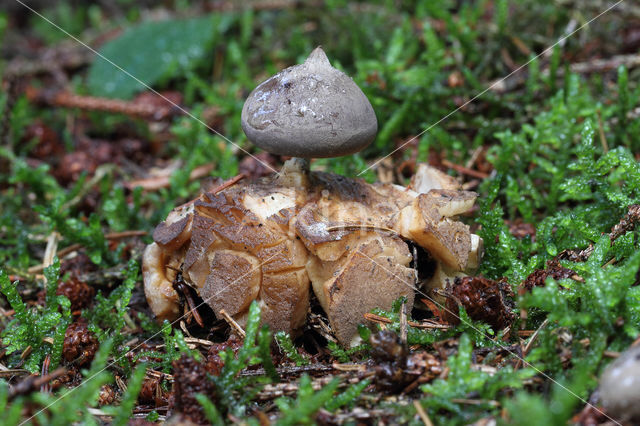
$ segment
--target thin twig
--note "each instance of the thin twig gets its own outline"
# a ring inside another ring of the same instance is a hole
[[[179,282],[176,287],[180,291],[186,300],[189,308],[189,311],[195,320],[198,325],[203,328],[205,327],[204,322],[201,317],[198,311],[197,306],[195,302],[191,293],[192,289],[191,287],[182,281],[181,277]],[[176,276],[182,277],[182,274]]]
[[[600,141],[603,148],[603,152],[606,154],[608,151],[608,145],[604,130],[603,122],[602,119],[601,112],[598,108],[597,112],[598,124]]]
[[[418,414],[423,422],[425,426],[433,426],[433,424],[430,419],[428,415],[418,400],[413,400],[413,404]]]
[[[116,168],[112,165],[105,164],[98,167],[92,177],[88,181],[84,183],[82,187],[76,195],[70,200],[65,203],[60,207],[60,211],[66,211],[70,209],[77,204],[101,181],[104,177]]]
[[[117,240],[125,238],[144,236],[148,234],[148,231],[139,230],[131,230],[127,231],[117,232],[105,234],[105,239],[110,240]],[[67,255],[82,248],[84,246],[81,244],[73,244],[69,246],[62,249],[57,252],[57,256],[61,259]],[[27,273],[31,274],[35,274],[40,273],[47,265],[43,264],[33,266],[27,269]]]
[[[297,375],[305,373],[313,373],[335,371],[336,369],[335,365],[330,365],[317,363],[303,366],[284,366],[276,368],[276,372],[281,376]],[[260,369],[244,370],[239,373],[239,376],[259,376],[267,374],[263,368],[258,368]]]
[[[640,66],[640,55],[636,54],[629,54],[627,55],[616,55],[609,58],[599,59],[593,59],[586,62],[582,62],[574,63],[569,66],[570,72],[577,74],[582,74],[603,73],[609,71],[614,70],[623,65],[628,69],[634,68]],[[496,93],[501,94],[514,90],[524,84],[527,78],[526,73],[515,74],[507,79],[500,79],[493,82],[490,86],[490,90]],[[540,73],[542,77],[547,77],[551,74],[549,67],[545,67]],[[564,68],[558,68],[556,77],[562,77],[564,74]]]
[[[224,182],[210,192],[211,194],[216,194],[231,186],[235,184],[246,177],[245,173],[240,173],[240,174]],[[192,204],[199,199],[200,199],[201,195],[175,208],[174,210],[180,209]]]
[[[54,91],[40,90],[29,86],[26,91],[27,98],[31,101],[58,107],[71,108],[77,108],[86,111],[101,111],[122,114],[134,117],[142,118],[147,120],[160,121],[167,119],[174,115],[187,113],[167,102],[167,103],[160,106],[145,102],[134,101],[130,101],[79,95],[63,91]]]
[[[526,357],[529,352],[539,333],[549,322],[547,317],[536,330],[531,337],[525,346],[522,351],[522,357],[519,358],[514,367],[514,371],[515,370],[519,369],[523,363],[524,358]]]
[[[441,164],[456,171],[463,174],[476,178],[481,179],[485,179],[489,177],[488,173],[481,172],[456,164],[445,159],[443,159]]]
[[[47,354],[43,362],[41,372],[41,376],[44,377],[48,375],[49,371],[50,364],[51,358],[50,354]],[[45,393],[49,393],[50,391],[50,386],[49,388],[47,381],[40,386],[40,392]]]
[[[20,395],[27,394],[39,388],[50,381],[65,374],[67,370],[65,368],[61,367],[48,374],[41,376],[30,376],[10,388],[8,398],[10,400]]]
[[[214,194],[216,194],[231,186],[236,184],[238,182],[246,177],[245,173],[241,173],[236,176],[224,182],[212,191],[210,191]]]
[[[219,312],[219,313],[228,324],[243,338],[247,337],[246,336],[246,333],[234,319],[223,309],[222,308]]]
[[[30,371],[25,369],[6,369],[8,370],[4,370],[0,371],[0,378],[11,378],[9,377],[28,375],[30,374]]]
[[[425,322],[421,322],[407,321],[407,324],[412,327],[422,329],[449,329],[451,326],[447,324],[441,324],[433,322],[426,320]],[[365,313],[364,318],[370,321],[375,322],[382,324],[391,324],[393,321],[385,317],[371,313]]]
[[[492,400],[467,399],[461,398],[455,398],[450,400],[452,401],[450,402],[469,405],[482,405],[487,404],[493,407],[499,407],[500,405],[498,401]]]
[[[162,175],[162,176],[140,179],[124,183],[124,185],[127,189],[132,190],[139,186],[146,191],[153,191],[169,187],[170,185],[170,175]],[[189,181],[197,180],[206,176],[215,168],[215,163],[210,163],[196,167],[192,170],[189,176]]]
[[[57,252],[58,242],[60,238],[60,234],[55,231],[48,236],[42,265],[43,269],[48,267],[52,265]],[[45,277],[45,286],[48,284]]]
[[[364,230],[371,231],[386,232],[395,235],[400,235],[398,232],[392,229],[378,226],[374,225],[360,224],[346,224],[342,225],[338,225],[325,228],[327,232],[340,231],[355,231]]]
[[[403,345],[406,345],[407,341],[407,322],[408,322],[406,309],[406,304],[403,300],[400,311],[400,339]]]

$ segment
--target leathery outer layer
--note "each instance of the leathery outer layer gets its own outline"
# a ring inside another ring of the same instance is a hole
[[[361,180],[320,172],[306,172],[291,161],[286,164],[279,175],[252,182],[242,181],[217,193],[206,192],[193,202],[175,209],[154,231],[154,243],[148,246],[143,257],[143,273],[146,298],[158,320],[176,320],[182,310],[173,284],[179,270],[183,278],[213,310],[217,316],[224,310],[242,325],[252,300],[258,300],[262,310],[262,320],[274,331],[283,330],[295,335],[304,325],[309,305],[309,292],[311,287],[328,316],[331,327],[340,343],[346,346],[357,342],[357,325],[364,322],[363,315],[375,308],[389,309],[395,298],[406,296],[409,306],[413,304],[417,273],[411,266],[412,257],[407,240],[422,247],[436,260],[437,269],[425,287],[442,287],[448,278],[476,268],[482,252],[482,241],[454,217],[471,209],[477,195],[457,189],[455,181],[435,169],[422,164],[409,188],[388,184],[369,184]]]

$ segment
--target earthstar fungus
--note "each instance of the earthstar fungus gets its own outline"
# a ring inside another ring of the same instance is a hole
[[[183,280],[219,315],[223,309],[242,325],[250,304],[255,299],[261,307],[263,321],[274,331],[299,332],[305,323],[311,288],[325,311],[338,341],[345,346],[356,344],[358,337],[357,326],[364,321],[363,315],[375,308],[389,309],[393,301],[402,296],[406,297],[408,306],[412,306],[418,281],[410,244],[424,248],[435,261],[436,268],[427,287],[442,287],[450,277],[461,275],[476,268],[482,253],[481,239],[470,233],[468,226],[455,219],[472,208],[476,194],[460,190],[456,182],[445,174],[426,165],[420,165],[410,187],[367,182],[329,173],[309,172],[307,158],[341,156],[359,151],[374,139],[377,127],[375,115],[366,97],[349,77],[332,67],[321,48],[317,48],[303,64],[287,68],[258,86],[249,97],[242,111],[242,125],[249,139],[258,146],[273,153],[292,156],[277,175],[253,181],[244,180],[222,190],[204,193],[192,203],[176,208],[154,232],[154,243],[148,246],[143,257],[143,269],[146,297],[157,319],[175,320],[180,314],[179,298],[173,284],[179,270]]]

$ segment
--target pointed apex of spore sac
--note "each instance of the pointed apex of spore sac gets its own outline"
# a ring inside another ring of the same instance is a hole
[[[305,61],[305,65],[306,64],[310,66],[323,67],[331,67],[331,64],[327,56],[321,46],[314,49]]]
[[[332,67],[324,51],[319,47],[312,51],[304,63],[284,69],[255,88],[244,103],[241,119],[242,127],[249,140],[260,148],[275,154],[304,158],[322,158],[343,156],[360,151],[374,140],[377,130],[377,120],[373,108],[365,95],[351,78],[341,71]]]

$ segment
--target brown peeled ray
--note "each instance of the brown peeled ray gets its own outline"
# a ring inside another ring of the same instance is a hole
[[[282,213],[295,205],[295,194],[271,187],[269,192],[259,184],[251,186],[238,185],[218,194],[204,194],[194,204],[190,244],[185,254],[183,268],[185,278],[219,317],[222,308],[242,324],[252,300],[259,300],[262,307],[262,321],[270,325],[272,331],[282,330],[292,333],[304,324],[309,298],[309,283],[304,267],[307,261],[307,251],[300,241],[290,238],[280,218]]]
[[[256,258],[247,253],[234,250],[220,250],[213,253],[210,263],[210,272],[203,287],[200,291],[200,295],[212,308],[217,314],[223,309],[232,316],[244,311],[257,296],[260,289],[261,279],[260,261]]]
[[[260,295],[260,299],[262,303],[262,318],[264,322],[269,324],[272,330],[297,330],[305,323],[307,311],[309,304],[309,278],[305,267],[301,269],[287,270],[276,273],[264,273]]]
[[[447,267],[456,271],[461,271],[466,269],[471,249],[471,238],[468,226],[449,217],[470,210],[476,197],[474,193],[442,190],[432,190],[425,194],[419,194],[412,203],[400,211],[394,229],[416,242]]]
[[[303,178],[297,175],[306,172],[298,167],[286,167],[286,178],[275,176],[255,181],[242,181],[218,193],[203,194],[192,206],[186,215],[172,214],[154,235],[159,240],[150,246],[144,256],[145,294],[154,313],[161,319],[176,317],[179,311],[178,298],[171,286],[177,269],[182,271],[185,282],[192,286],[218,316],[223,308],[242,325],[252,300],[257,300],[261,309],[262,321],[274,331],[299,332],[304,324],[309,306],[309,289],[313,288],[340,343],[347,346],[357,337],[357,326],[365,321],[363,315],[375,308],[389,309],[398,296],[406,296],[410,305],[414,298],[415,270],[409,267],[411,259],[406,239],[426,249],[438,262],[431,284],[443,287],[448,279],[478,266],[482,245],[480,239],[470,234],[467,226],[452,217],[471,209],[476,194],[458,191],[432,190],[425,194],[394,185],[368,184],[362,180],[313,171]],[[305,182],[299,186],[290,186],[289,182]]]
[[[145,295],[152,311],[159,321],[167,320],[172,321],[178,318],[179,312],[178,296],[176,292],[173,288],[173,283],[176,273],[167,268],[167,264],[172,263],[160,246],[154,243],[146,247],[143,256],[142,267]]]
[[[417,171],[411,179],[410,188],[418,193],[427,193],[432,189],[459,190],[461,189],[459,183],[452,177],[431,166],[426,163],[421,163],[417,165]]]
[[[411,259],[407,245],[397,237],[372,235],[363,238],[358,246],[347,254],[344,260],[336,262],[323,262],[316,258],[312,258],[307,267],[313,286],[314,291],[327,315],[333,330],[339,341],[346,345],[352,344],[354,338],[358,336],[357,329],[358,324],[364,323],[364,315],[375,308],[390,309],[393,301],[402,296],[407,297],[408,307],[413,305],[415,286],[415,271],[408,267]]]
[[[189,215],[171,223],[168,220],[157,226],[153,233],[153,238],[156,243],[164,248],[176,250],[181,247],[191,236],[191,228],[193,216]]]

